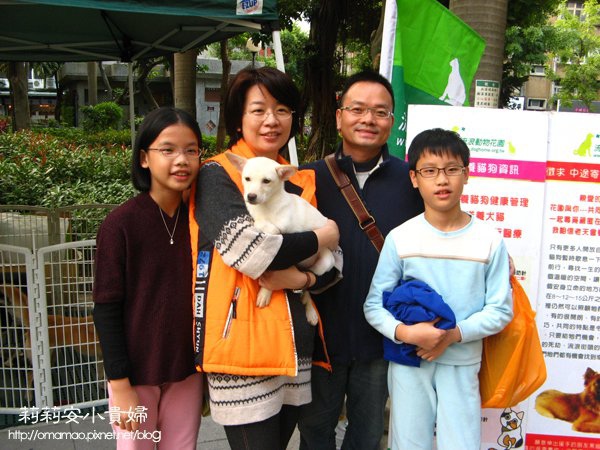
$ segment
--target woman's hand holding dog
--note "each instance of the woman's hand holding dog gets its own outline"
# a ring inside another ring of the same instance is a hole
[[[133,412],[137,413],[136,409],[140,405],[138,396],[134,388],[131,386],[128,378],[122,378],[124,379],[110,380],[111,389],[113,394],[113,407],[118,408],[120,420],[118,425],[121,429],[129,431],[134,431],[139,429],[139,425]]]
[[[266,271],[259,279],[259,285],[272,291],[284,289],[300,289],[304,288],[307,282],[307,273],[310,278],[311,282],[309,287],[313,285],[316,281],[316,276],[310,272],[303,272],[294,266],[287,269],[274,271]]]
[[[317,237],[318,241],[319,248],[328,248],[334,251],[337,247],[339,242],[339,230],[337,225],[332,219],[328,219],[326,224],[322,227],[315,230],[314,231]]]

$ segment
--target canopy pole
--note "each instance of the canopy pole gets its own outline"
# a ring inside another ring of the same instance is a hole
[[[279,29],[273,29],[272,34],[273,44],[276,62],[276,66],[280,71],[285,72],[285,68],[284,64],[280,33]],[[290,162],[293,166],[298,166],[298,162],[297,149],[296,144],[295,137],[292,137],[288,143],[288,147]]]
[[[128,61],[128,77],[129,99],[129,116],[131,136],[131,147],[133,151],[135,141],[135,127],[134,118],[135,120],[134,113],[134,93],[133,70],[133,63]]]

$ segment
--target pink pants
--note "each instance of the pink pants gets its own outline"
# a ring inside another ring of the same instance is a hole
[[[117,437],[117,450],[151,450],[155,448],[160,449],[169,449],[195,450],[201,418],[202,396],[202,374],[196,373],[181,381],[157,386],[142,385],[133,387],[139,398],[140,404],[147,408],[145,421],[141,422],[138,432],[128,432],[119,428],[117,424],[110,424]],[[112,390],[108,382],[109,406],[113,406],[112,401]]]

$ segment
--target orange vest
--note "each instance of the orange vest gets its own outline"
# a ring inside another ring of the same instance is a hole
[[[198,246],[199,226],[195,219],[195,184],[190,195],[189,217],[194,275],[193,283],[194,293],[194,344],[196,351],[196,366],[198,371],[223,373],[250,376],[279,375],[296,376],[298,370],[291,315],[284,290],[274,291],[269,306],[260,309],[256,305],[257,294],[260,287],[257,281],[226,265],[215,248],[208,252],[199,252]],[[302,197],[314,205],[316,205],[314,171],[299,171],[289,180],[303,189]],[[218,162],[243,193],[241,175],[223,153],[207,160]],[[255,156],[242,139],[241,140],[229,150],[248,159]],[[282,164],[288,164],[280,155],[277,161]],[[322,337],[322,328],[319,322],[319,332]]]

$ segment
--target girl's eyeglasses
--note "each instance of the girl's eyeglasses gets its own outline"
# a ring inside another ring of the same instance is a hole
[[[147,151],[156,151],[160,152],[163,157],[171,159],[176,157],[181,154],[187,158],[192,159],[200,157],[201,153],[200,149],[196,148],[181,149],[177,149],[168,147],[162,148],[148,148]]]

